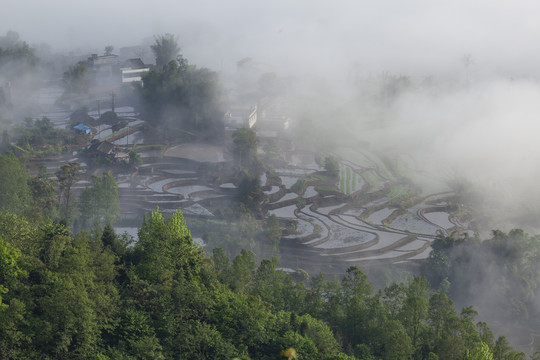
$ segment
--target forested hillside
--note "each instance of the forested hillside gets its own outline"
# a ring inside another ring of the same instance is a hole
[[[306,273],[280,271],[278,259],[265,260],[257,264],[252,253],[245,250],[231,261],[217,248],[209,259],[193,240],[179,211],[167,220],[156,210],[145,219],[140,229],[138,242],[132,244],[127,236],[118,236],[110,226],[92,233],[71,234],[64,225],[46,221],[36,225],[23,216],[5,212],[0,215],[0,359],[232,359],[236,358],[267,359],[291,358],[304,359],[492,359],[523,359],[524,355],[511,350],[503,336],[496,339],[486,324],[475,320],[476,312],[471,306],[457,311],[443,289],[431,290],[425,278],[415,276],[375,292],[367,276],[352,266],[342,279],[328,280],[322,275],[308,279]]]

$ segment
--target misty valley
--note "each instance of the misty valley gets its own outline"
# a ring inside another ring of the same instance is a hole
[[[537,155],[527,110],[536,115],[540,87],[535,81],[516,79],[477,80],[471,75],[472,55],[461,58],[462,76],[420,76],[389,73],[361,74],[356,63],[343,77],[283,71],[255,57],[241,57],[214,70],[197,64],[183,54],[181,37],[165,32],[141,43],[120,48],[107,44],[101,54],[89,49],[55,53],[45,46],[31,46],[14,31],[8,31],[0,42],[0,359],[319,359],[323,360],[428,359],[540,359],[540,194],[535,180]]]

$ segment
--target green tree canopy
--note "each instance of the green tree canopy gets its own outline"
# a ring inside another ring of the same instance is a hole
[[[31,202],[31,190],[29,184],[30,178],[25,166],[11,151],[3,155],[0,155],[0,210],[20,214],[26,211]]]
[[[180,46],[179,48],[177,37],[169,33],[166,34],[154,36],[155,43],[150,46],[152,51],[155,55],[157,67],[163,67],[168,64],[172,61],[176,60],[180,53]]]
[[[29,183],[33,199],[32,211],[34,212],[34,217],[45,216],[53,219],[57,217],[58,204],[58,200],[56,188],[56,183],[47,171],[46,167],[41,166],[38,173]]]
[[[0,46],[0,77],[5,81],[15,81],[23,75],[31,72],[36,69],[39,60],[32,49],[24,42],[15,41],[4,47]]]
[[[111,224],[115,222],[119,219],[119,196],[118,187],[114,178],[109,172],[104,172],[100,178],[92,174],[90,186],[84,189],[80,196],[79,205],[79,210],[82,215],[78,218],[81,220],[80,227],[86,229],[93,225],[103,226],[108,223]]]
[[[390,285],[376,293],[367,275],[355,267],[350,267],[342,278],[326,279],[325,275],[313,276],[309,288],[292,273],[280,269],[278,258],[256,262],[254,253],[245,249],[230,263],[223,251],[214,250],[213,263],[193,240],[180,211],[166,219],[157,209],[145,219],[139,231],[139,240],[130,248],[116,236],[110,224],[102,232],[71,234],[65,225],[46,221],[35,228],[22,216],[0,212],[0,359],[250,359],[272,360],[283,356],[312,360],[379,359],[390,360],[413,359],[525,359],[525,355],[513,350],[503,336],[496,341],[485,323],[475,323],[476,310],[467,306],[458,314],[451,299],[445,294],[430,289],[425,278],[411,276],[401,283]]]
[[[8,306],[2,302],[2,294],[6,294],[9,290],[9,286],[14,283],[17,279],[25,273],[21,264],[22,258],[21,251],[4,240],[0,236],[0,312],[4,310]]]
[[[327,156],[325,160],[324,167],[330,176],[338,176],[339,174],[339,164],[333,156]]]
[[[104,48],[104,55],[107,56],[112,55],[114,48],[112,45],[109,45]]]
[[[175,142],[180,138],[192,139],[199,137],[214,139],[218,139],[222,137],[224,129],[223,118],[220,101],[221,87],[219,83],[218,75],[214,72],[204,68],[200,69],[194,66],[188,65],[186,60],[179,58],[179,60],[171,61],[161,68],[149,72],[143,77],[144,87],[140,88],[141,94],[144,101],[144,115],[148,120],[152,132],[162,140],[174,138]]]
[[[233,138],[234,147],[233,151],[238,161],[242,165],[249,166],[257,157],[257,148],[259,141],[254,130],[248,127],[242,127],[234,131],[232,136]]]
[[[60,212],[61,218],[65,220],[69,220],[71,216],[72,206],[72,194],[71,189],[74,184],[81,178],[84,168],[80,163],[76,162],[70,162],[61,166],[59,170],[55,174],[57,178],[59,186],[59,194]]]
[[[84,63],[80,62],[76,64],[69,67],[68,70],[64,72],[63,77],[63,81],[64,87],[67,93],[71,93],[75,94],[86,93],[89,87],[89,82],[87,66]]]

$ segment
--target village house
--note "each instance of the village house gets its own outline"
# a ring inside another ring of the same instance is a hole
[[[235,107],[231,107],[224,115],[224,122],[226,126],[230,128],[235,129],[242,127],[247,127],[252,128],[257,121],[257,105],[252,106],[248,106],[244,107],[239,106]]]
[[[121,81],[123,84],[128,83],[137,82],[142,83],[142,77],[145,73],[150,71],[149,67],[144,64],[140,58],[136,58],[134,59],[130,59],[126,60],[120,69],[121,73]]]
[[[149,67],[145,65],[141,59],[139,58],[128,59],[124,61],[121,61],[118,55],[113,54],[109,55],[98,56],[97,54],[93,54],[87,59],[86,64],[89,74],[97,86],[104,85],[118,85],[135,82],[142,82],[142,77],[146,72],[150,71]]]
[[[107,141],[101,141],[94,139],[91,143],[90,147],[85,151],[85,155],[91,159],[107,159],[114,163],[129,163],[130,160],[129,151],[121,148]]]

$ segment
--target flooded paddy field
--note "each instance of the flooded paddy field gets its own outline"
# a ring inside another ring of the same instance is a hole
[[[425,212],[423,215],[427,220],[436,225],[442,228],[447,230],[452,228],[456,225],[450,221],[449,218],[449,214],[446,212]]]
[[[369,215],[369,216],[366,220],[371,223],[376,224],[382,224],[383,220],[387,219],[395,210],[396,209],[388,208],[383,208],[383,209],[376,211]]]
[[[262,213],[264,217],[274,215],[283,221],[296,222],[293,230],[285,235],[279,245],[279,253],[283,267],[303,268],[310,272],[327,267],[330,273],[351,265],[364,266],[379,262],[400,264],[425,259],[431,251],[430,244],[438,232],[457,228],[467,232],[466,224],[456,225],[448,208],[450,193],[426,195],[417,200],[409,196],[410,188],[397,180],[391,169],[372,153],[350,150],[337,153],[340,170],[335,184],[336,192],[321,191],[317,186],[308,185],[300,196],[290,189],[300,179],[325,170],[316,160],[318,155],[305,151],[288,151],[285,156],[287,163],[273,170],[282,183],[264,173],[260,178],[265,194],[282,198],[267,204]],[[130,129],[141,124],[132,108],[123,108],[123,116],[129,119],[124,128],[116,132],[108,125],[96,126],[96,138],[104,140],[116,135],[115,143],[138,152],[144,162],[137,169],[127,173],[120,171],[114,173],[119,186],[122,221],[116,229],[136,238],[137,229],[144,214],[157,208],[168,215],[180,208],[187,219],[210,219],[223,220],[222,209],[231,208],[239,183],[228,176],[208,176],[208,168],[218,168],[232,160],[226,147],[200,143],[165,146],[146,144],[138,131],[130,133]],[[52,173],[68,160],[84,162],[76,153],[46,164]],[[62,112],[49,113],[56,127],[67,126],[70,114]],[[74,187],[80,192],[89,182],[81,181]],[[399,207],[401,215],[393,214]]]
[[[373,197],[374,185],[379,190],[383,189],[382,182],[390,182],[370,168],[372,185],[367,189],[362,188],[361,192],[365,191],[370,201],[356,201],[362,205],[358,206],[346,195],[320,195],[316,186],[308,186],[301,197],[289,190],[302,177],[313,172],[302,168],[297,171],[283,168],[276,172],[287,192],[266,211],[266,216],[274,215],[285,221],[296,221],[295,231],[283,237],[279,247],[283,265],[293,268],[300,267],[310,271],[324,267],[335,269],[353,264],[360,266],[387,263],[405,264],[425,259],[431,250],[430,245],[438,230],[444,230],[455,227],[446,208],[445,195],[426,197],[404,209],[404,213],[394,218],[395,206],[383,207],[390,201],[385,192],[379,191],[380,196]],[[167,212],[180,208],[186,217],[211,218],[217,217],[208,204],[232,201],[237,185],[231,182],[211,184],[198,172],[196,162],[190,162],[187,168],[168,155],[141,166],[145,175],[140,177],[138,186],[142,185],[147,203],[141,210],[152,209],[157,204]],[[275,194],[280,190],[280,186],[272,185],[263,192],[267,195]],[[265,185],[268,178],[264,174],[260,179]],[[354,171],[367,170],[357,165]],[[369,214],[366,219],[361,218],[367,210]],[[121,185],[126,190],[131,190],[127,185]],[[172,199],[166,195],[179,196]],[[316,202],[322,205],[312,207]]]

